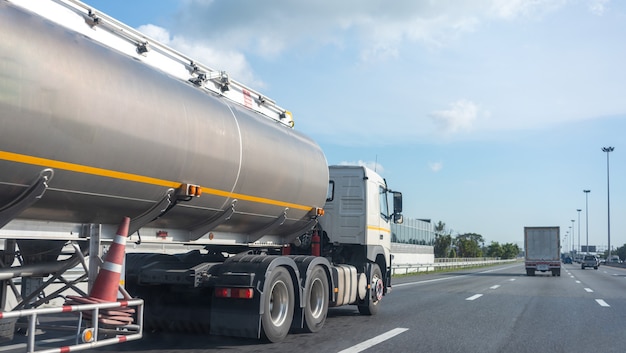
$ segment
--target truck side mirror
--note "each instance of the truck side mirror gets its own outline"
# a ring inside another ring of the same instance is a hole
[[[403,223],[402,210],[402,194],[403,193],[394,191],[393,194],[393,209],[394,207],[393,219],[394,223],[399,224]]]
[[[403,193],[394,191],[393,194],[393,200],[394,214],[400,214],[402,211],[402,194]]]

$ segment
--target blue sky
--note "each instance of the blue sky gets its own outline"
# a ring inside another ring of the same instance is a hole
[[[404,192],[404,216],[444,222],[453,233],[479,233],[488,241],[523,243],[523,226],[559,225],[565,237],[574,218],[575,241],[578,245],[578,207],[581,211],[581,244],[586,244],[585,189],[590,189],[588,204],[589,245],[607,246],[607,183],[605,146],[616,147],[610,155],[611,201],[611,243],[615,248],[626,243],[626,145],[622,143],[626,130],[626,2],[605,0],[446,0],[434,1],[332,0],[302,1],[206,0],[158,1],[86,0],[88,4],[215,69],[228,71],[233,78],[257,89],[294,114],[295,127],[319,142],[330,164],[359,163],[374,167],[386,178],[391,188]],[[571,232],[565,246],[571,247]]]

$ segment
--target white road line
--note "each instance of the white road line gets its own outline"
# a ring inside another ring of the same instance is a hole
[[[596,299],[596,301],[600,306],[605,307],[609,307],[611,306],[604,301],[605,300],[600,299]]]
[[[343,350],[338,353],[357,353],[372,347],[373,346],[391,338],[410,329],[408,328],[396,328],[394,329],[375,337],[353,346]]]
[[[594,292],[592,289],[588,288],[584,288],[584,290],[590,293]]]
[[[465,299],[468,301],[472,301],[477,299],[483,296],[483,294],[477,294],[475,295],[474,295]]]
[[[509,281],[515,281],[517,279],[509,279]]]
[[[456,279],[467,276],[468,275],[458,275],[460,276],[455,276],[438,278],[427,280],[413,282],[409,282],[397,284],[395,284],[391,287],[395,288],[413,285],[417,285],[427,283],[443,281],[448,280]]]
[[[500,285],[495,285],[489,288],[492,289],[494,290],[500,287]]]
[[[576,283],[580,284],[581,283],[578,279],[576,282]]]

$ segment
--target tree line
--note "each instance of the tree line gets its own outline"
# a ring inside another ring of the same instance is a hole
[[[451,258],[460,257],[464,258],[481,257],[495,257],[505,259],[512,259],[517,257],[520,252],[519,246],[512,243],[500,244],[497,242],[493,241],[485,248],[483,235],[472,233],[457,234],[454,238],[451,231],[446,229],[445,223],[439,221],[434,228],[435,235],[434,248],[434,254],[436,258]]]

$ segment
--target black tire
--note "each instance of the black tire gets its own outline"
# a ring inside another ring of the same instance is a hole
[[[535,270],[533,269],[526,269],[527,275],[528,276],[534,276],[535,274]]]
[[[382,276],[382,272],[377,264],[372,264],[370,278],[370,287],[368,290],[367,299],[366,297],[367,303],[364,305],[359,305],[358,309],[361,315],[376,315],[378,312],[382,295],[384,288],[384,284]]]
[[[282,267],[277,267],[272,270],[270,276],[266,280],[266,290],[264,294],[262,305],[263,305],[264,311],[261,317],[262,333],[264,339],[270,342],[280,342],[287,336],[293,319],[294,305],[294,291],[292,278],[287,270]]]
[[[311,333],[320,331],[324,325],[327,315],[329,303],[329,286],[325,270],[320,266],[315,266],[307,279],[305,288],[307,301],[306,301],[304,309],[304,331]]]

